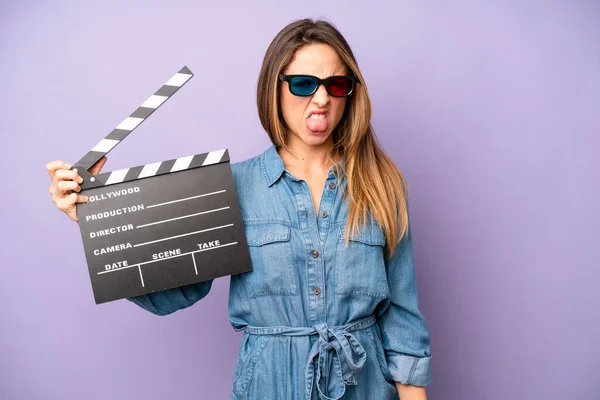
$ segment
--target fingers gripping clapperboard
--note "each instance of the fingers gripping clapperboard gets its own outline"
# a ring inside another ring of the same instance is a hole
[[[249,254],[227,149],[214,151],[100,174],[93,176],[87,170],[108,153],[185,84],[194,74],[185,66],[73,166],[83,179],[81,194],[88,196],[88,203],[77,203],[77,211],[83,244],[96,304],[186,285],[252,270]]]

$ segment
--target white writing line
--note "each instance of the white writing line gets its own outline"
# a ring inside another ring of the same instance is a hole
[[[227,190],[219,190],[221,191],[217,191],[200,195],[190,197],[171,201],[157,204],[148,206],[145,208],[151,208],[174,203],[188,200],[201,197],[212,195],[225,192]]]
[[[141,267],[142,266],[138,265],[139,272],[142,285],[142,287],[146,287],[145,286],[142,274]]]
[[[232,245],[239,243],[237,242],[232,242],[217,246],[211,247],[206,249],[202,249],[180,254],[181,255],[177,255],[156,260],[153,260],[140,263],[121,268],[98,272],[97,275],[123,270],[130,268],[137,267],[140,269],[140,277],[141,275],[141,266],[147,264],[158,262],[191,254],[194,260],[194,266],[196,267],[195,259],[192,254],[201,252],[215,249]],[[197,275],[197,269],[196,272]]]
[[[229,206],[225,207],[206,211],[188,215],[183,216],[169,219],[155,222],[142,225],[136,227],[136,228],[140,228],[158,224],[172,221],[186,218],[203,214],[224,210],[230,208]]]
[[[193,264],[194,262],[194,267],[196,275],[198,275],[197,267],[196,265],[195,258],[195,257],[192,253]]]
[[[204,232],[222,228],[230,226],[233,226],[233,224],[226,224],[228,225],[224,225],[206,229],[192,232],[184,234],[174,236],[156,240],[138,244],[134,245],[133,247],[137,247],[146,245],[159,242],[177,238],[191,235]]]

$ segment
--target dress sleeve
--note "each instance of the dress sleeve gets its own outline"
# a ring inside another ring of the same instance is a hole
[[[390,259],[386,257],[386,271],[391,295],[391,299],[388,307],[378,321],[382,335],[382,342],[391,375],[394,381],[415,386],[425,386],[431,382],[431,362],[429,328],[418,306],[418,296],[413,259],[412,234],[409,222],[409,231],[397,245],[394,256]]]
[[[175,288],[165,290],[143,295],[127,298],[131,302],[152,313],[160,316],[164,316],[188,307],[192,305],[207,295],[211,288],[213,280],[211,280]]]

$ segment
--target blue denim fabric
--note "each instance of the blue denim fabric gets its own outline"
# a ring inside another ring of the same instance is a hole
[[[343,234],[348,212],[347,201],[342,202],[341,196],[345,181],[330,169],[323,191],[318,214],[316,216],[307,182],[295,178],[286,168],[272,144],[263,154],[231,165],[254,271],[231,276],[229,298],[229,318],[234,329],[244,330],[233,378],[232,399],[378,399],[399,399],[394,381],[425,387],[431,380],[431,358],[428,326],[419,310],[413,261],[411,233],[399,244],[392,261],[384,258],[385,235],[374,218],[345,246]],[[208,294],[212,281],[200,283],[128,299],[156,315],[166,315],[190,306]]]

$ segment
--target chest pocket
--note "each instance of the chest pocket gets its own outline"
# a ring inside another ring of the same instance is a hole
[[[346,245],[344,235],[344,226],[339,227],[339,237],[336,247],[335,270],[335,293],[346,295],[361,295],[373,297],[385,297],[389,295],[385,263],[385,234],[378,224],[366,224],[358,233],[350,234],[348,247]]]
[[[246,287],[250,297],[295,295],[299,295],[298,273],[293,264],[293,252],[291,240],[291,227],[282,223],[275,223],[271,222],[265,223],[247,222],[245,226],[245,231],[253,268],[253,270],[243,274]]]

